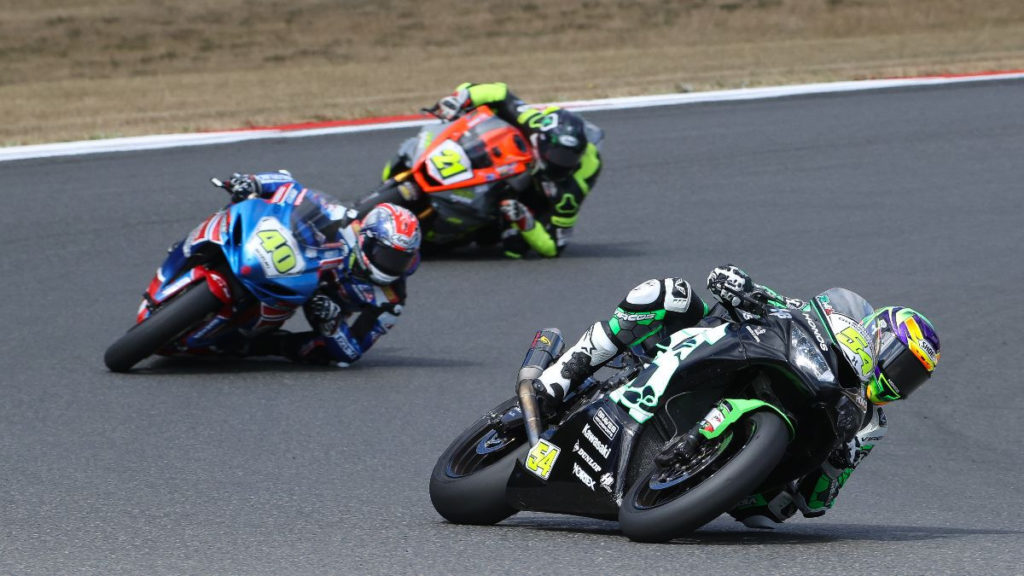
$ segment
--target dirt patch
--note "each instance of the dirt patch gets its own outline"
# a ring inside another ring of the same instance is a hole
[[[488,0],[470,3],[453,0],[211,0],[203,3],[168,0],[0,0],[0,144],[8,145],[158,133],[227,129],[250,126],[412,113],[464,81],[506,81],[527,101],[545,101],[894,76],[1024,69],[1024,4],[1019,0],[569,0]]]

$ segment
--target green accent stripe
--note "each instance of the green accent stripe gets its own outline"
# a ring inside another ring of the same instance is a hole
[[[596,174],[601,164],[596,146],[592,143],[588,143],[587,147],[581,159],[581,163],[580,167],[573,175],[578,185],[585,195],[589,195],[590,187],[587,180]]]
[[[495,103],[505,100],[508,94],[508,86],[504,83],[488,83],[468,86],[468,91],[472,105],[477,106]],[[466,85],[462,84],[458,89],[466,89]]]
[[[535,109],[530,108],[523,110],[519,115],[516,120],[518,124],[526,124],[528,120],[536,116],[541,114],[541,112]]]
[[[545,228],[539,225],[535,225],[531,230],[521,231],[521,236],[532,249],[542,256],[547,257],[553,257],[557,255],[557,247],[555,242]]]
[[[816,298],[811,301],[814,303],[811,307],[815,312],[819,320],[822,324],[826,333],[829,337],[829,340],[834,344],[838,345],[834,335],[833,336],[831,325],[824,317],[820,310],[820,306]]]
[[[565,217],[553,215],[550,220],[553,225],[563,228],[569,228],[574,226],[578,218],[578,215],[570,217]]]
[[[621,327],[617,318],[616,317],[612,317],[609,322],[609,326],[612,331],[613,335],[617,335],[621,331]]]
[[[656,333],[660,330],[661,326],[659,325],[644,335],[638,338],[631,343],[630,346],[635,346],[645,340],[652,335]]]

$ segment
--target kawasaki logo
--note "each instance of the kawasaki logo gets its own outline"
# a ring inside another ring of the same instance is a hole
[[[610,447],[599,439],[591,430],[589,424],[585,424],[582,431],[583,435],[604,458],[608,458],[611,451]]]

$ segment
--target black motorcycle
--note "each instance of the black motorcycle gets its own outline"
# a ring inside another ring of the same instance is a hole
[[[865,300],[849,290],[835,288],[820,295],[801,309],[762,309],[759,315],[717,307],[700,325],[674,333],[659,343],[652,359],[627,351],[611,362],[613,372],[604,379],[590,378],[567,397],[557,413],[542,418],[531,382],[561,353],[562,339],[556,328],[538,332],[520,371],[517,397],[502,403],[467,429],[439,458],[430,481],[430,498],[437,511],[451,523],[494,524],[523,509],[618,520],[624,534],[637,541],[664,541],[687,534],[731,509],[748,495],[788,486],[814,469],[835,448],[851,440],[868,410],[861,378],[842,355],[869,354],[867,339],[858,321],[872,311]]]

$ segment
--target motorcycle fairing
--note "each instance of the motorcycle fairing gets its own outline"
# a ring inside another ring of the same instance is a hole
[[[533,155],[519,130],[499,118],[487,107],[481,107],[450,123],[425,128],[420,137],[416,156],[412,167],[414,178],[422,191],[428,194],[450,190],[455,186],[465,188],[487,184],[525,172],[533,161]]]
[[[670,335],[667,342],[659,343],[661,350],[647,367],[633,380],[613,391],[609,397],[627,409],[631,417],[641,424],[651,418],[659,405],[662,396],[681,367],[693,356],[692,362],[698,362],[708,357],[713,351],[715,344],[722,340],[733,325],[725,323],[712,327],[696,327],[684,329]],[[743,358],[741,348],[734,356]]]
[[[137,314],[137,322],[143,321],[153,308],[197,282],[206,281],[212,293],[225,303],[225,309],[163,353],[185,350],[195,351],[217,345],[223,333],[236,331],[249,336],[277,328],[293,315],[294,309],[304,303],[319,285],[319,271],[342,267],[353,255],[354,236],[348,233],[340,243],[323,243],[324,235],[304,217],[319,213],[325,207],[311,203],[296,210],[303,201],[304,192],[285,185],[270,199],[252,199],[235,204],[208,217],[183,240],[173,246],[151,282]],[[222,256],[226,260],[231,273],[222,272],[209,264]],[[197,263],[195,259],[205,255],[211,256]],[[246,292],[257,298],[248,298]],[[331,219],[338,215],[327,214]]]
[[[558,450],[557,457],[553,458],[546,478],[528,466],[529,453],[519,458],[508,482],[507,497],[510,505],[518,509],[577,514],[606,518],[615,518],[623,494],[630,448],[639,426],[622,408],[605,398],[585,407],[568,418],[558,429],[545,432],[541,439]]]

